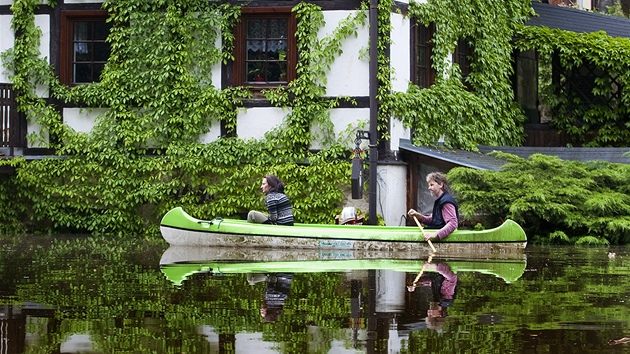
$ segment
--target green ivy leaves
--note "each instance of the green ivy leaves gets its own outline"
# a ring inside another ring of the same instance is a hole
[[[583,146],[630,146],[630,134],[627,129],[630,110],[630,96],[626,90],[619,88],[627,88],[630,83],[630,64],[627,59],[630,55],[630,40],[626,38],[613,38],[603,32],[587,33],[577,33],[542,27],[527,27],[518,28],[516,46],[523,50],[537,50],[542,60],[544,70],[550,71],[552,56],[557,53],[561,68],[555,69],[568,71],[577,70],[584,66],[593,66],[605,73],[610,74],[613,79],[606,75],[598,77],[594,80],[592,95],[603,99],[599,102],[593,103],[577,98],[568,96],[556,87],[549,74],[544,78],[541,90],[545,103],[553,113],[553,119],[550,124],[558,130],[567,132],[573,144]],[[600,102],[610,100],[609,104]]]
[[[433,39],[432,64],[437,73],[436,82],[430,88],[422,90],[411,84],[408,93],[394,93],[392,106],[394,115],[401,118],[405,126],[414,128],[414,143],[422,145],[436,145],[442,137],[446,146],[475,150],[477,145],[518,145],[522,141],[523,133],[522,121],[524,117],[519,108],[514,104],[510,78],[512,71],[511,57],[512,51],[511,41],[517,24],[523,23],[532,10],[530,2],[525,0],[503,2],[490,5],[486,2],[474,0],[459,1],[445,0],[437,0],[424,3],[410,3],[409,15],[424,25],[435,24],[437,29]],[[472,72],[466,81],[472,87],[470,91],[462,84],[461,72],[456,64],[451,65],[445,58],[450,58],[459,39],[468,39],[475,50],[471,65]]]
[[[50,145],[61,157],[16,164],[17,176],[2,182],[7,208],[16,211],[10,214],[13,224],[6,223],[4,229],[13,230],[31,227],[31,231],[58,232],[157,235],[160,217],[170,208],[181,205],[198,217],[240,217],[249,210],[265,208],[259,188],[261,178],[268,173],[275,173],[285,181],[287,193],[294,203],[296,219],[303,222],[332,222],[343,195],[340,191],[350,175],[350,164],[344,160],[347,149],[335,144],[317,154],[308,151],[312,141],[310,126],[315,122],[330,124],[328,112],[338,101],[325,99],[325,75],[346,36],[353,35],[364,17],[362,11],[345,21],[332,36],[319,40],[316,35],[324,20],[320,8],[301,4],[295,10],[303,17],[298,34],[303,54],[299,67],[301,75],[287,90],[268,91],[271,102],[292,108],[285,126],[268,134],[265,140],[247,141],[236,138],[222,138],[210,144],[199,144],[200,137],[220,123],[229,133],[235,133],[238,108],[252,94],[244,87],[220,89],[212,86],[212,72],[216,66],[231,60],[234,40],[232,30],[241,13],[238,6],[193,0],[184,2],[158,1],[107,1],[102,5],[109,13],[113,27],[107,40],[111,46],[111,55],[99,83],[69,87],[61,84],[37,50],[40,34],[34,23],[35,0],[16,0],[14,4],[13,25],[19,32],[14,49],[3,54],[4,63],[15,72],[11,78],[20,97],[20,108],[52,138]],[[76,132],[64,125],[59,111],[36,95],[37,84],[49,85],[54,97],[67,103],[81,104],[90,108],[107,107],[89,134]],[[316,41],[319,51],[308,47]]]

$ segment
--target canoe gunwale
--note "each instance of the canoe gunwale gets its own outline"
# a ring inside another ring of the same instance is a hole
[[[298,224],[290,226],[255,224],[240,220],[217,218],[209,220],[196,219],[185,212],[182,207],[171,209],[163,218],[160,227],[163,238],[172,246],[191,246],[232,247],[236,246],[282,248],[364,249],[373,250],[405,250],[415,248],[423,248],[428,246],[421,233],[415,228],[405,226],[339,225],[324,225]],[[434,244],[443,250],[447,248],[458,248],[463,252],[468,247],[476,247],[502,250],[523,249],[528,241],[521,227],[511,220],[506,220],[503,224],[493,229],[479,231],[465,230],[457,230],[444,240],[435,240]]]

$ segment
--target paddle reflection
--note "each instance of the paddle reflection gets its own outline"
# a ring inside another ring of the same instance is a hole
[[[430,264],[431,257],[423,266],[421,271],[410,286],[407,287],[408,292],[413,293],[420,286],[419,292],[424,288],[430,289],[430,300],[426,318],[426,323],[429,328],[440,330],[446,319],[449,307],[452,306],[455,299],[458,282],[458,277],[447,263],[440,263]],[[427,271],[431,273],[423,273]]]

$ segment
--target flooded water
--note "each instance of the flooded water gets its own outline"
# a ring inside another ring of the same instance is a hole
[[[168,248],[161,242],[148,242],[133,238],[58,238],[31,236],[19,238],[0,239],[0,353],[630,353],[630,248],[528,247],[523,253],[504,255],[487,254],[471,256],[418,254],[417,259],[398,259],[395,254],[375,254],[356,259],[350,251],[267,251],[240,249],[204,249]]]

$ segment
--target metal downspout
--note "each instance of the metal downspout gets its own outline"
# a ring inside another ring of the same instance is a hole
[[[375,225],[378,223],[376,210],[377,202],[377,162],[378,158],[377,141],[378,107],[377,97],[378,80],[377,76],[378,68],[378,0],[370,0],[369,19],[370,30],[369,35],[370,46],[369,51],[370,60],[369,65],[369,92],[370,104],[369,145],[369,190],[368,194],[369,210],[369,225]]]

